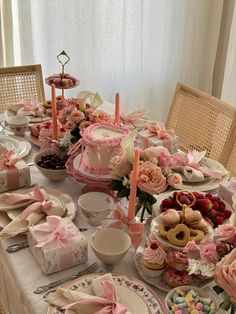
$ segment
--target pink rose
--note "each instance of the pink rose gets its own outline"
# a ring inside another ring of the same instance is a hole
[[[161,193],[162,192],[166,190],[167,186],[166,178],[165,177],[162,173],[161,168],[150,162],[146,161],[147,162],[141,162],[139,168],[137,185],[140,190],[152,195]],[[132,173],[131,171],[130,177],[132,177]]]
[[[200,250],[198,246],[195,241],[189,241],[186,246],[185,246],[183,251],[186,253],[187,253],[188,258],[193,259],[199,259],[200,257]]]
[[[111,116],[105,112],[99,109],[97,109],[93,112],[92,117],[92,121],[95,123],[99,123],[103,122],[112,123],[113,121]]]
[[[222,238],[222,240],[228,243],[230,243],[232,244],[236,242],[236,230],[235,226],[229,224],[219,225],[218,227],[215,232],[216,232],[217,235]]]
[[[181,175],[177,173],[173,173],[173,174],[168,175],[167,180],[168,185],[172,186],[182,184],[182,179]]]
[[[215,280],[218,285],[222,288],[223,288],[226,293],[230,296],[233,302],[236,302],[236,249],[233,250],[233,251],[221,259],[221,261],[216,264]]]
[[[76,109],[73,109],[70,115],[70,118],[68,118],[76,123],[79,123],[81,121],[85,118],[85,114],[84,113],[80,111],[75,108]]]
[[[64,125],[66,129],[74,129],[76,127],[76,123],[74,121],[70,120],[66,121],[65,125]]]
[[[110,173],[113,179],[119,179],[124,176],[129,174],[132,169],[132,165],[129,162],[124,156],[120,155],[115,155],[110,161],[109,167],[111,170],[111,172]]]
[[[142,160],[147,161],[149,161],[153,163],[157,164],[157,161],[160,154],[163,153],[167,155],[171,155],[170,154],[168,150],[168,149],[162,146],[158,146],[154,147],[150,147],[142,151],[141,156]]]
[[[215,263],[217,258],[217,254],[216,245],[214,242],[208,242],[208,243],[200,245],[200,255],[203,262],[208,263]]]
[[[82,130],[86,128],[92,124],[92,122],[84,120],[85,121],[81,121],[79,125],[79,129]]]
[[[175,166],[176,162],[176,160],[175,156],[173,156],[166,154],[162,152],[158,157],[158,165],[161,167],[171,168]]]

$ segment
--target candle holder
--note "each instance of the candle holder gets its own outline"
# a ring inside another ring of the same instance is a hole
[[[55,88],[63,90],[62,91],[62,99],[64,99],[64,90],[73,88],[79,85],[80,83],[80,81],[78,79],[71,75],[67,73],[65,73],[65,66],[70,60],[70,58],[64,50],[56,57],[61,65],[61,73],[57,74],[55,74],[45,79],[46,84],[50,86],[53,84],[55,85]]]

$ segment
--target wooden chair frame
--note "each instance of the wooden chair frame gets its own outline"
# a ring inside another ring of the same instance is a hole
[[[223,164],[231,173],[231,174],[236,173],[236,108],[213,96],[201,91],[185,85],[179,82],[176,87],[174,97],[169,112],[166,125],[168,129],[174,129],[180,138],[180,149],[186,151],[195,149],[199,151],[206,150],[208,157],[216,160]]]
[[[39,63],[35,65],[31,65],[10,67],[0,68],[0,113],[7,109],[8,106],[17,102],[22,99],[30,100],[30,95],[35,94],[37,102],[45,101],[44,85],[41,65]]]

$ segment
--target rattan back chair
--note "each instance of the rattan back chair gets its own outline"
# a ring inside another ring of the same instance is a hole
[[[180,149],[184,151],[195,150],[201,151],[206,150],[206,156],[222,163],[232,175],[236,174],[236,143],[235,139],[236,135],[236,108],[206,93],[182,84],[178,82],[167,120],[166,124],[168,129],[174,129],[180,138]]]
[[[9,105],[17,103],[20,99],[30,100],[30,96],[34,94],[38,102],[41,102],[45,100],[44,88],[43,81],[42,70],[41,65],[36,65],[18,66],[12,67],[8,67],[0,68],[0,112],[6,110]]]

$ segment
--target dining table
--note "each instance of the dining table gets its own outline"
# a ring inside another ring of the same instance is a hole
[[[27,240],[26,235],[22,234],[9,239],[0,239],[0,302],[3,306],[7,314],[46,314],[50,305],[46,302],[43,294],[35,294],[34,291],[37,287],[46,285],[52,282],[66,277],[75,274],[80,270],[84,269],[90,264],[98,260],[88,244],[88,262],[71,268],[48,275],[44,275],[40,267],[31,253],[29,247],[23,249],[16,252],[10,253],[5,250],[11,245],[23,242]],[[78,208],[78,199],[82,192],[85,185],[77,181],[72,177],[68,175],[63,181],[52,181],[42,175],[34,163],[34,157],[40,148],[32,143],[31,149],[29,153],[24,159],[30,166],[31,181],[32,185],[37,183],[40,187],[46,187],[56,189],[69,195],[75,203],[77,209],[75,217],[73,221],[78,228],[88,228],[83,233],[88,240],[98,227],[89,225]],[[134,277],[142,281],[134,262],[135,252],[135,248],[131,245],[125,257],[113,267],[112,272]],[[161,290],[146,282],[145,284],[155,291],[156,295],[164,302],[167,292]]]

